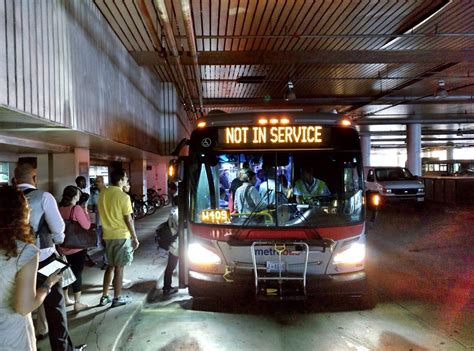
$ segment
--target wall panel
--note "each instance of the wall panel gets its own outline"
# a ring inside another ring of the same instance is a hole
[[[179,108],[175,90],[171,83],[161,83],[151,69],[138,67],[91,0],[76,1],[58,0],[33,1],[25,0],[2,0],[0,6],[0,83],[0,104],[73,129],[93,134],[155,153],[168,154],[183,135],[189,133],[189,125],[185,113]]]

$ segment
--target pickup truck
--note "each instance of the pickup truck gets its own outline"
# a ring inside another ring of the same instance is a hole
[[[380,195],[382,204],[394,201],[403,201],[410,200],[419,203],[424,202],[425,193],[424,184],[415,176],[413,176],[407,168],[397,167],[365,167],[365,179],[366,191],[368,195],[376,193]]]

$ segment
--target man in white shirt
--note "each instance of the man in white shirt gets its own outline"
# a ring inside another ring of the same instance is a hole
[[[256,175],[253,171],[247,171],[241,178],[243,184],[236,190],[234,204],[235,208],[238,213],[243,214],[239,217],[243,218],[248,217],[250,213],[258,211],[265,208],[265,204],[261,203],[261,198],[259,193],[255,186],[257,180]]]
[[[56,256],[55,244],[63,243],[65,224],[59,212],[55,198],[50,193],[36,189],[37,179],[37,173],[35,168],[30,164],[24,163],[18,165],[15,170],[15,180],[18,188],[23,191],[28,201],[30,209],[30,223],[36,236],[36,244],[40,250],[39,265],[39,270],[54,260]],[[46,286],[50,291],[43,303],[49,328],[49,339],[52,350],[81,350],[86,346],[84,345],[74,348],[68,332],[65,302],[63,291],[59,283],[52,286]],[[45,275],[37,274],[37,286],[44,286],[46,279]]]

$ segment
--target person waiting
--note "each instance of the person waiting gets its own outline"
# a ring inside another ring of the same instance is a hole
[[[296,197],[297,202],[301,204],[311,202],[312,198],[319,196],[327,196],[332,195],[328,187],[324,181],[318,179],[313,176],[313,169],[304,167],[301,171],[301,178],[295,182],[294,190],[294,194]]]
[[[66,304],[74,304],[74,311],[78,312],[89,307],[87,304],[81,303],[82,285],[82,271],[83,271],[87,253],[86,249],[65,248],[59,245],[60,252],[65,255],[77,280],[72,283],[72,288],[74,295],[74,302],[70,301],[67,292],[68,287],[64,288]],[[59,211],[63,219],[77,221],[83,229],[88,229],[92,226],[88,212],[83,207],[78,205],[81,195],[80,189],[75,186],[69,185],[63,191],[62,198],[59,204]]]
[[[57,284],[61,277],[60,273],[53,273],[36,288],[39,257],[40,250],[34,245],[34,235],[29,224],[30,211],[25,197],[22,192],[11,186],[0,187],[0,263],[1,267],[0,302],[0,350],[15,350],[36,351],[36,342],[31,313],[41,305],[53,286]]]

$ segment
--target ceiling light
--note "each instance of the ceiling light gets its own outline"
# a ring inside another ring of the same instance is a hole
[[[446,89],[445,82],[444,80],[439,80],[438,82],[438,86],[436,91],[434,95],[436,98],[440,98],[440,97],[444,98],[448,96],[448,93]]]
[[[452,1],[453,0],[448,0],[443,4],[439,4],[442,6],[434,9],[434,12],[428,14],[420,19],[420,22],[416,24],[410,28],[406,30],[403,34],[413,34],[415,30],[445,9]],[[401,39],[403,37],[397,36],[390,40],[385,44],[381,47],[381,49],[385,49],[392,45]]]
[[[296,99],[296,95],[294,91],[294,85],[291,80],[289,80],[283,96],[284,100],[287,101],[295,100]]]

